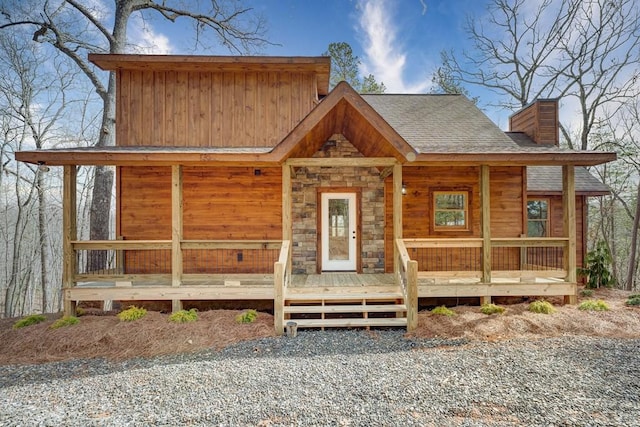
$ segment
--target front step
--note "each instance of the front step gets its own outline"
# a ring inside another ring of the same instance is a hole
[[[407,323],[407,318],[368,318],[364,319],[360,318],[345,318],[343,319],[293,319],[285,321],[288,322],[295,322],[298,328],[313,328],[336,327],[406,327]]]
[[[407,309],[402,291],[396,286],[372,287],[342,287],[319,289],[292,288],[287,290],[283,312],[287,318],[284,322],[295,322],[299,328],[372,327],[407,327],[406,315]],[[370,313],[377,313],[376,317],[369,317]]]
[[[405,304],[372,305],[371,305],[359,304],[361,305],[318,305],[296,306],[284,306],[284,313],[290,314],[295,313],[301,314],[318,313],[348,313],[397,312],[404,312],[408,309]]]

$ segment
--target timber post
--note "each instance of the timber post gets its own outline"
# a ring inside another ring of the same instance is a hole
[[[75,165],[65,165],[63,175],[63,271],[62,282],[64,305],[64,316],[74,316],[76,313],[76,302],[71,300],[69,296],[69,290],[75,286],[76,262],[75,254],[73,246],[73,241],[77,240],[76,199],[76,188],[77,170]]]
[[[563,255],[563,261],[566,272],[565,281],[573,285],[573,293],[564,297],[564,302],[570,304],[577,304],[577,279],[576,246],[576,217],[575,194],[575,167],[572,165],[563,165],[562,169],[563,199],[563,226],[564,234],[568,239]]]
[[[491,265],[492,267],[491,246],[491,229],[490,206],[490,171],[488,165],[482,165],[480,174],[481,194],[481,217],[483,246],[482,247],[482,282],[486,284],[491,283],[492,278]],[[480,304],[491,303],[491,295],[483,295],[481,298]]]
[[[394,254],[393,252],[394,266],[394,275],[396,278],[400,276],[399,254],[397,246],[395,243],[398,239],[402,239],[403,235],[402,202],[402,164],[396,162],[393,166],[393,242]]]
[[[183,264],[181,243],[183,232],[183,215],[182,186],[182,169],[181,165],[172,165],[171,195],[172,199],[172,248],[171,253],[172,283],[172,287],[177,287],[181,286],[183,270]],[[175,298],[172,302],[172,312],[176,312],[182,309],[182,301]]]

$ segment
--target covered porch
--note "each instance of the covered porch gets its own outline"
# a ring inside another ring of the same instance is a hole
[[[183,164],[171,163],[171,240],[129,240],[85,241],[77,240],[76,201],[76,171],[78,160],[64,161],[63,230],[63,253],[64,261],[63,284],[65,314],[73,315],[77,301],[158,300],[172,301],[172,310],[179,310],[185,300],[273,300],[276,331],[283,333],[287,319],[297,319],[301,326],[322,327],[310,313],[325,321],[325,314],[356,313],[359,317],[341,321],[327,318],[326,326],[401,326],[411,330],[417,326],[418,297],[479,297],[486,303],[494,296],[564,296],[567,303],[574,303],[576,298],[575,201],[573,165],[563,165],[564,238],[495,238],[490,235],[490,165],[481,165],[480,172],[482,238],[402,238],[403,165],[395,158],[317,159],[295,158],[282,162],[282,240],[190,240],[183,237]],[[292,251],[293,239],[291,217],[292,186],[291,175],[294,168],[306,165],[330,167],[337,165],[355,167],[380,167],[382,174],[391,175],[393,186],[393,225],[393,241],[384,243],[393,245],[393,271],[385,274],[294,274],[292,267]],[[143,161],[129,155],[127,162],[115,162],[97,152],[91,161],[81,160],[86,164],[142,165]],[[86,260],[97,254],[107,260],[104,268],[91,270]],[[144,166],[150,161],[147,149],[144,155]]]

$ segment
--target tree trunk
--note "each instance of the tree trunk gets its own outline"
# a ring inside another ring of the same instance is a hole
[[[43,172],[37,169],[37,173],[38,219],[38,232],[39,240],[40,262],[40,275],[42,298],[42,313],[48,312],[48,298],[47,294],[48,288],[47,249],[48,245],[47,243],[48,237],[46,231],[46,205],[44,185]]]
[[[640,183],[638,183],[636,197],[636,206],[635,215],[631,231],[631,239],[628,268],[626,278],[625,290],[632,291],[634,287],[636,264],[638,241],[638,234],[640,230]]]

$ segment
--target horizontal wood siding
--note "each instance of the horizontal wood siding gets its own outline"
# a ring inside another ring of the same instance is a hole
[[[587,234],[586,211],[585,197],[578,196],[576,200],[576,263],[578,267],[583,266],[584,257],[586,256],[585,249],[586,243],[583,238]],[[550,203],[550,222],[551,237],[561,237],[564,235],[563,226],[563,217],[562,196],[553,196],[548,198]]]
[[[523,132],[537,143],[542,144],[558,145],[558,109],[556,100],[538,100],[527,107],[510,117],[510,130],[516,132]]]
[[[226,168],[184,167],[183,172],[183,236],[185,240],[280,240],[282,235],[281,204],[281,168],[262,168],[257,176],[254,168]],[[146,240],[171,239],[171,169],[167,167],[120,167],[120,211],[119,215],[120,231],[125,240]],[[185,264],[184,271],[188,273],[205,271],[208,264],[214,256],[226,267],[237,261],[238,251],[227,251],[222,255],[188,250],[184,260]],[[170,267],[170,253],[156,254],[145,259],[143,251],[128,251],[126,259],[127,269],[135,268],[137,273],[150,272],[160,264]],[[271,269],[275,261],[258,252],[243,251],[243,265],[263,271]]]
[[[481,206],[479,181],[480,177],[479,167],[404,167],[403,172],[403,182],[408,193],[403,197],[403,238],[432,238],[481,237]],[[491,227],[492,237],[519,237],[523,228],[523,169],[519,167],[492,167],[490,171],[491,205]],[[470,226],[468,230],[448,231],[437,231],[432,229],[432,216],[431,199],[433,191],[446,191],[449,190],[466,190],[470,192],[469,210]],[[433,251],[424,251],[419,255],[431,258],[425,262],[435,265],[439,262],[452,266],[459,265],[471,269],[478,265],[474,259],[478,254],[460,250],[443,255]],[[385,231],[385,267],[388,272],[393,271],[393,230],[388,226]],[[385,182],[385,212],[387,225],[393,223],[392,198],[392,181],[388,177]],[[435,256],[446,257],[446,261],[436,261]]]
[[[120,70],[117,74],[117,115],[116,119],[117,145],[124,146],[263,147],[275,146],[313,109],[316,96],[314,74],[298,72],[236,72],[156,71]]]
[[[184,168],[183,177],[183,207],[184,240],[277,240],[282,238],[281,198],[281,168],[260,168],[260,175],[256,176],[253,168],[217,168],[196,167],[192,168]]]

